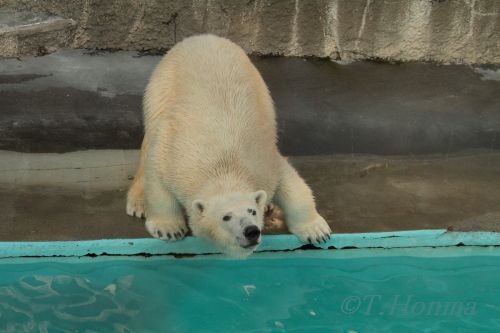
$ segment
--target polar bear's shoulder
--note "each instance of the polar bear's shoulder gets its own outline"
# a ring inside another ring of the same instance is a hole
[[[188,37],[182,40],[180,43],[176,44],[172,50],[178,49],[189,48],[197,48],[202,47],[207,48],[220,48],[241,49],[239,46],[228,39],[214,35],[210,34],[202,34],[199,35]]]
[[[184,63],[190,60],[190,58],[195,57],[198,62],[201,60],[216,56],[219,59],[225,59],[236,56],[239,59],[246,58],[246,53],[242,48],[231,41],[225,38],[209,34],[190,36],[174,46],[167,54],[167,56],[172,58],[177,57]]]

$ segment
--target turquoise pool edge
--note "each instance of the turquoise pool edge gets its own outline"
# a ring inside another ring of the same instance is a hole
[[[0,258],[25,257],[51,257],[55,256],[72,257],[91,255],[136,255],[140,254],[155,255],[182,254],[214,254],[221,253],[218,249],[201,239],[192,237],[188,237],[181,241],[170,243],[152,238],[130,239],[112,239],[69,241],[6,242],[0,242]],[[359,249],[376,248],[388,249],[393,248],[438,247],[463,246],[500,246],[500,233],[494,232],[452,232],[442,229],[436,230],[423,230],[367,233],[337,234],[332,235],[332,239],[318,247],[325,249],[350,249],[355,248]],[[256,252],[281,251],[298,249],[304,245],[293,235],[268,235],[263,237],[263,241]]]

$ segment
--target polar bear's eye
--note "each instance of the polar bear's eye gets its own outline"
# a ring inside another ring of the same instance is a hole
[[[229,221],[231,218],[231,216],[229,215],[225,215],[223,218],[224,221]]]
[[[256,215],[256,211],[252,209],[248,209],[248,213],[249,213],[255,216]]]

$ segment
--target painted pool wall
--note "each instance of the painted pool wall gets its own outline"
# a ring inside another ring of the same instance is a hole
[[[192,237],[188,237],[182,241],[171,243],[152,238],[130,239],[112,239],[77,241],[33,242],[0,242],[0,258],[19,257],[81,256],[90,255],[137,255],[196,254],[212,254],[221,253],[218,249],[202,239]],[[352,249],[383,248],[387,249],[395,248],[436,247],[465,246],[500,246],[500,233],[492,232],[450,232],[446,230],[416,230],[412,231],[342,234],[336,234],[332,239],[317,247],[324,249]],[[304,246],[294,235],[269,235],[263,237],[263,241],[256,252],[281,251],[298,249]]]

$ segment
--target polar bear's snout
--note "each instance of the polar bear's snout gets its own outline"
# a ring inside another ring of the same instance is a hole
[[[255,225],[251,225],[246,227],[245,227],[243,231],[243,234],[248,242],[247,248],[248,247],[253,246],[258,244],[261,233],[260,229],[256,226]]]
[[[230,231],[235,237],[237,242],[240,247],[247,249],[253,248],[260,244],[261,236],[261,230],[259,226],[261,224],[256,217],[253,216],[249,217],[243,217],[236,220],[232,227]]]

